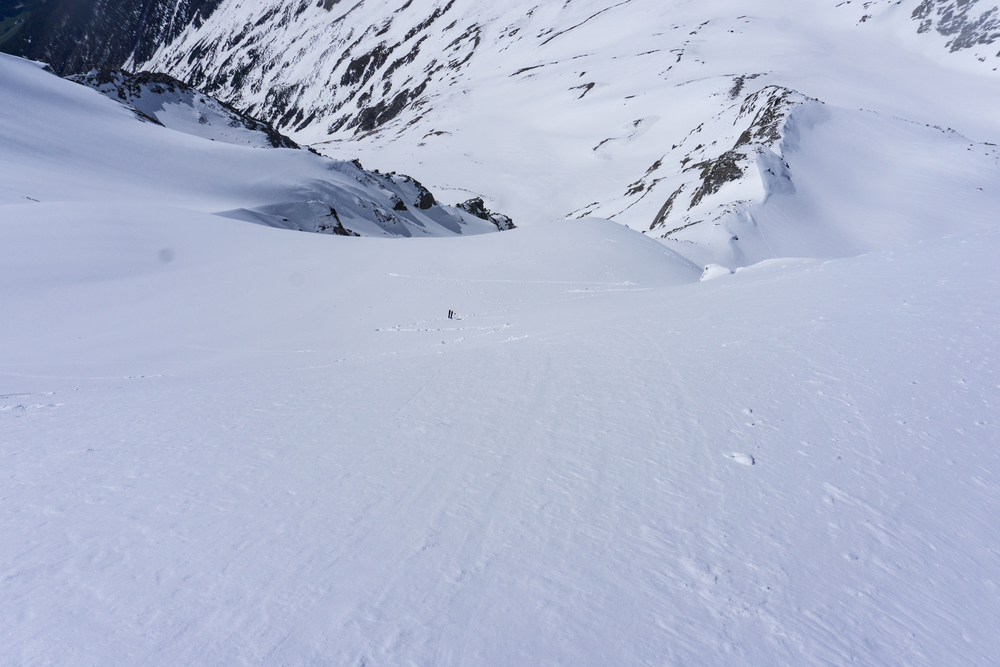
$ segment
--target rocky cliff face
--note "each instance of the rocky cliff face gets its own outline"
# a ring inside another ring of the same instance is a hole
[[[912,18],[920,22],[918,32],[924,33],[933,30],[949,38],[947,45],[952,52],[992,44],[1000,38],[1000,8],[975,0],[923,0],[912,13]]]
[[[49,63],[56,72],[62,75],[86,72],[93,68],[119,67],[132,57],[138,60],[148,59],[161,45],[169,43],[189,28],[199,29],[223,0],[48,0],[35,9],[13,37],[2,45],[5,52]]]
[[[288,0],[270,0],[256,3],[226,3],[221,13],[200,29],[192,28],[148,57],[137,52],[128,66],[165,70],[199,88],[274,123],[277,128],[287,132],[320,128],[329,134],[358,135],[381,128],[408,109],[410,119],[429,102],[435,90],[449,86],[468,65],[482,43],[487,23],[495,31],[497,14],[511,13],[509,9],[495,10],[479,2],[452,0],[392,0],[380,3]]]

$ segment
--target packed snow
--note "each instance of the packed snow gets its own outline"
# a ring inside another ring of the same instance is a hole
[[[573,221],[466,238],[391,241],[299,234],[159,206],[31,203],[3,207],[0,385],[4,663],[9,664],[569,664],[944,665],[991,664],[1000,653],[1000,528],[998,329],[997,229],[841,260],[775,260],[702,283],[697,269],[641,235],[608,221]]]
[[[724,20],[690,34],[704,14],[734,3],[587,2],[520,11],[527,47],[504,58],[473,57],[422,120],[321,146],[333,156],[410,173],[457,207],[439,204],[414,179],[296,150],[239,146],[142,121],[132,108],[14,57],[0,56],[0,620],[0,665],[900,665],[991,665],[1000,661],[1000,281],[1000,159],[992,73],[982,62],[939,48],[948,35],[900,28],[898,3],[845,3],[794,14],[788,2],[755,2],[745,28]],[[616,78],[655,39],[693,42],[661,88],[650,85],[661,64]],[[489,33],[502,25],[470,0],[460,7]],[[242,11],[249,3],[223,3],[203,30]],[[677,206],[650,229],[678,187]],[[303,21],[337,5],[310,5]]]

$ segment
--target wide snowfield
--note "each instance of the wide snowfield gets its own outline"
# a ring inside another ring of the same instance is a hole
[[[13,665],[372,664],[986,665],[1000,657],[1000,465],[996,358],[1000,325],[999,232],[985,232],[842,260],[776,260],[702,283],[698,271],[651,240],[612,222],[575,221],[469,238],[392,241],[310,235],[160,207],[30,203],[4,207],[0,249],[0,530],[2,663]]]
[[[782,28],[770,51],[731,48],[710,67],[699,49],[730,33],[739,45],[763,43],[729,24],[709,24],[663,88],[618,79],[607,47],[584,63],[559,39],[519,69],[553,54],[558,82],[595,82],[579,119],[565,103],[546,115],[549,70],[495,73],[508,87],[477,86],[465,106],[440,103],[424,123],[455,122],[418,152],[405,141],[374,137],[362,148],[385,168],[427,165],[435,182],[492,194],[525,228],[495,234],[484,220],[456,229],[414,217],[435,239],[354,238],[286,231],[212,214],[314,203],[321,197],[391,207],[390,195],[304,151],[242,148],[141,124],[116,102],[11,58],[0,57],[0,562],[0,666],[381,665],[963,666],[1000,664],[1000,282],[997,149],[923,123],[952,125],[976,141],[996,139],[990,79],[933,62],[913,69],[904,53],[861,76],[878,40],[868,36],[842,68],[828,68],[825,48],[799,49],[812,35]],[[752,82],[788,84],[829,100],[829,119],[800,125],[786,155],[791,180],[744,211],[743,255],[719,266],[731,229],[679,236],[666,244],[604,219],[546,222],[582,202],[611,201],[684,134],[726,106],[738,56],[763,73],[786,51],[805,60]],[[581,44],[629,22],[611,11],[580,28]],[[652,37],[616,44],[638,63]],[[605,113],[615,94],[631,101],[615,117]],[[692,21],[703,4],[685,3]]]

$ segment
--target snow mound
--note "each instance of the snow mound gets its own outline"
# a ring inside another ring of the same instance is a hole
[[[710,264],[705,266],[700,279],[702,282],[733,274],[734,273],[733,269],[717,264]]]

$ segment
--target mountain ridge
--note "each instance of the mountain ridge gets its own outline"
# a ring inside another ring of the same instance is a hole
[[[385,174],[364,169],[359,161],[338,161],[280,142],[277,148],[255,120],[239,116],[216,101],[160,75],[132,76],[117,72],[78,77],[83,83],[58,77],[40,64],[1,54],[0,71],[11,103],[0,118],[0,137],[6,146],[4,183],[0,187],[0,203],[70,201],[82,202],[107,201],[143,202],[151,206],[173,206],[283,229],[339,235],[401,237],[476,234],[512,230],[509,218],[442,204],[415,179],[394,172]],[[226,114],[207,119],[213,109]]]

